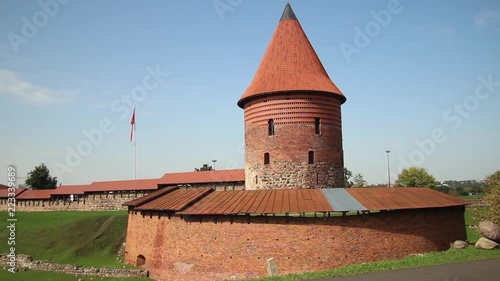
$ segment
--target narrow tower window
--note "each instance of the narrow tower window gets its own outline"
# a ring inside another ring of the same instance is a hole
[[[320,134],[320,118],[315,118],[315,134]]]
[[[269,164],[270,162],[270,155],[269,153],[265,153],[264,156],[264,164]]]
[[[314,151],[309,151],[308,156],[308,163],[310,164],[314,164]]]
[[[269,119],[268,122],[268,135],[274,135],[274,123],[273,119]]]

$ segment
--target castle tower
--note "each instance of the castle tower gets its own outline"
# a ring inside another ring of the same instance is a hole
[[[343,156],[340,106],[347,100],[329,77],[290,6],[288,3],[252,82],[238,102],[238,106],[244,109],[245,135],[245,189],[309,188],[343,187]]]

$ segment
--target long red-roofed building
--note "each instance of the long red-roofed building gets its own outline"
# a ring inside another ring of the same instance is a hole
[[[217,190],[240,190],[244,189],[245,179],[245,169],[231,169],[229,170],[220,170],[202,171],[186,172],[166,173],[160,178],[159,183],[160,187],[171,186],[203,187],[212,187]]]
[[[51,199],[51,193],[56,189],[44,189],[36,190],[28,189],[16,196],[16,200],[38,200],[47,201]]]
[[[9,190],[7,189],[0,189],[0,199],[5,199],[10,197],[9,194]],[[15,188],[15,196],[16,196],[20,194],[26,190],[28,190],[25,188]]]
[[[158,189],[158,185],[159,179],[139,179],[135,180],[126,180],[106,181],[102,181],[94,182],[88,186],[85,190],[86,193],[105,192],[135,191],[150,191]]]
[[[54,196],[62,196],[79,195],[83,195],[85,192],[89,187],[89,185],[62,185],[58,187],[51,193]]]

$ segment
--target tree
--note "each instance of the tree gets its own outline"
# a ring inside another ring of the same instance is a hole
[[[450,191],[450,187],[449,187],[445,185],[437,185],[432,189],[448,194]]]
[[[427,187],[434,188],[436,181],[434,177],[428,173],[426,169],[418,167],[412,167],[405,169],[399,174],[395,184],[396,186],[415,187]]]
[[[354,183],[353,183],[351,179],[352,177],[352,172],[345,167],[344,168],[344,187],[349,188],[347,187],[352,187]]]
[[[43,163],[40,165],[35,167],[34,170],[30,171],[25,182],[31,189],[51,189],[56,188],[57,182],[57,177],[51,177],[49,171],[48,167]]]
[[[489,194],[492,188],[497,187],[498,189],[498,187],[495,183],[500,181],[500,170],[497,171],[486,177],[485,182],[484,191]]]
[[[212,166],[211,166],[207,164],[203,164],[203,166],[199,168],[195,168],[195,171],[209,171],[213,170]]]
[[[368,184],[367,183],[361,174],[356,174],[353,179],[353,187],[363,187]]]
[[[500,169],[494,173],[486,177],[486,186],[487,192],[484,196],[482,201],[485,203],[486,207],[483,208],[477,207],[474,208],[474,215],[477,222],[488,220],[500,225]]]

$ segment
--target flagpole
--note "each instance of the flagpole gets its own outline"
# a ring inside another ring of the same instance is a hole
[[[134,180],[137,179],[136,174],[137,163],[136,160],[137,160],[136,155],[136,134],[137,136],[136,132],[136,128],[135,119],[134,121],[134,129],[135,133],[134,138]],[[135,114],[136,107],[134,104],[134,112]]]

